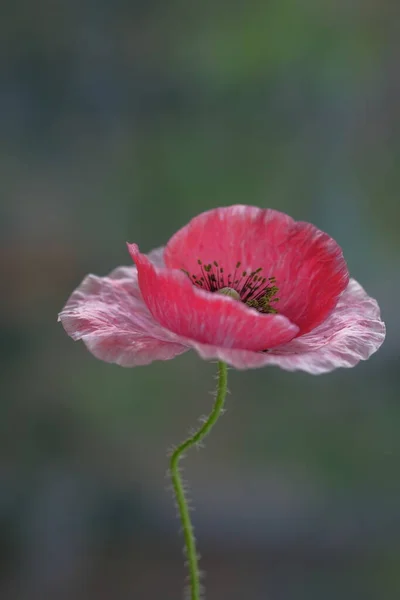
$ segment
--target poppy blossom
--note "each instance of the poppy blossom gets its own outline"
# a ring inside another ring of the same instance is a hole
[[[165,247],[143,255],[136,244],[128,244],[128,249],[135,264],[129,267],[118,267],[106,277],[88,275],[70,297],[59,317],[67,333],[75,340],[82,340],[97,358],[129,367],[170,359],[193,348],[203,359],[217,359],[239,369],[276,365],[287,370],[301,370],[316,374],[328,372],[338,367],[351,367],[371,356],[383,343],[385,332],[378,305],[354,279],[350,279],[341,248],[330,236],[308,223],[295,221],[287,215],[276,210],[237,205],[203,212],[172,236]]]

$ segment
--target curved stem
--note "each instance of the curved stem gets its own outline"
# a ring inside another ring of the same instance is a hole
[[[195,538],[187,501],[181,476],[179,470],[179,462],[185,451],[202,440],[210,431],[222,413],[227,391],[227,367],[225,363],[219,361],[218,366],[218,383],[216,399],[212,410],[209,416],[195,433],[176,448],[171,457],[170,462],[170,470],[172,481],[184,534],[190,579],[190,600],[200,600],[200,576]]]

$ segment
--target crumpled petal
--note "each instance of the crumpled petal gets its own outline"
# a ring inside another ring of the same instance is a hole
[[[224,268],[224,274],[235,274],[236,264],[240,261],[239,278],[242,271],[250,272],[262,267],[262,277],[276,276],[279,300],[275,306],[278,312],[300,327],[300,333],[306,333],[321,323],[335,306],[340,295],[346,287],[349,280],[348,270],[340,246],[328,235],[309,223],[297,222],[287,215],[272,209],[262,209],[252,206],[236,205],[207,211],[194,218],[170,239],[165,249],[164,256],[166,267],[185,270],[192,275],[201,276],[198,259],[204,264],[216,262]]]
[[[168,360],[188,350],[187,346],[183,345],[175,334],[164,328],[154,320],[142,298],[139,287],[136,266],[116,268],[107,278],[88,275],[73,293],[60,313],[59,318],[68,334],[75,340],[82,340],[90,351],[99,359],[128,367],[148,364],[155,360]],[[151,254],[152,259],[162,265],[162,249]]]
[[[146,256],[141,254],[134,243],[127,246],[138,269],[139,285],[143,298],[156,321],[183,338],[201,343],[216,345],[226,348],[253,350],[261,350],[282,344],[294,338],[299,328],[282,315],[262,314],[240,302],[225,296],[206,292],[192,285],[187,275],[175,269],[156,269]]]
[[[311,332],[295,339],[267,353],[260,353],[243,350],[226,349],[202,344],[192,344],[202,358],[221,360],[238,369],[243,369],[274,365],[289,371],[302,370],[312,374],[320,374],[329,372],[339,367],[352,367],[362,360],[366,360],[379,349],[385,338],[385,325],[381,320],[379,307],[376,301],[370,297],[358,282],[351,278],[348,286],[342,295],[335,309],[321,325]]]

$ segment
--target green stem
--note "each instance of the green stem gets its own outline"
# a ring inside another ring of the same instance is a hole
[[[198,430],[190,437],[183,442],[173,453],[170,460],[170,471],[180,517],[182,524],[186,549],[190,580],[190,600],[200,600],[200,576],[194,532],[187,501],[181,476],[179,470],[179,462],[185,451],[202,440],[210,431],[222,413],[227,391],[227,367],[225,363],[219,361],[218,366],[218,382],[216,399],[212,410],[209,416]]]

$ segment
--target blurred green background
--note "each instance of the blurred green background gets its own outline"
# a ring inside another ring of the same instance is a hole
[[[131,264],[124,242],[138,242],[143,252],[162,244],[194,215],[212,207],[240,203],[276,208],[324,229],[342,245],[352,274],[380,301],[389,334],[383,347],[368,363],[320,377],[271,369],[230,373],[229,409],[201,452],[191,452],[184,465],[196,510],[193,514],[209,600],[393,600],[400,597],[400,452],[399,297],[400,143],[399,4],[390,0],[296,0],[200,3],[122,0],[3,1],[0,25],[1,72],[0,121],[2,311],[1,316],[1,470],[0,521],[1,597],[5,600],[178,600],[184,580],[181,537],[166,473],[166,452],[211,408],[215,368],[190,352],[172,361],[129,370],[96,361],[81,344],[73,344],[56,321],[58,311],[88,271],[103,275],[119,264]]]

